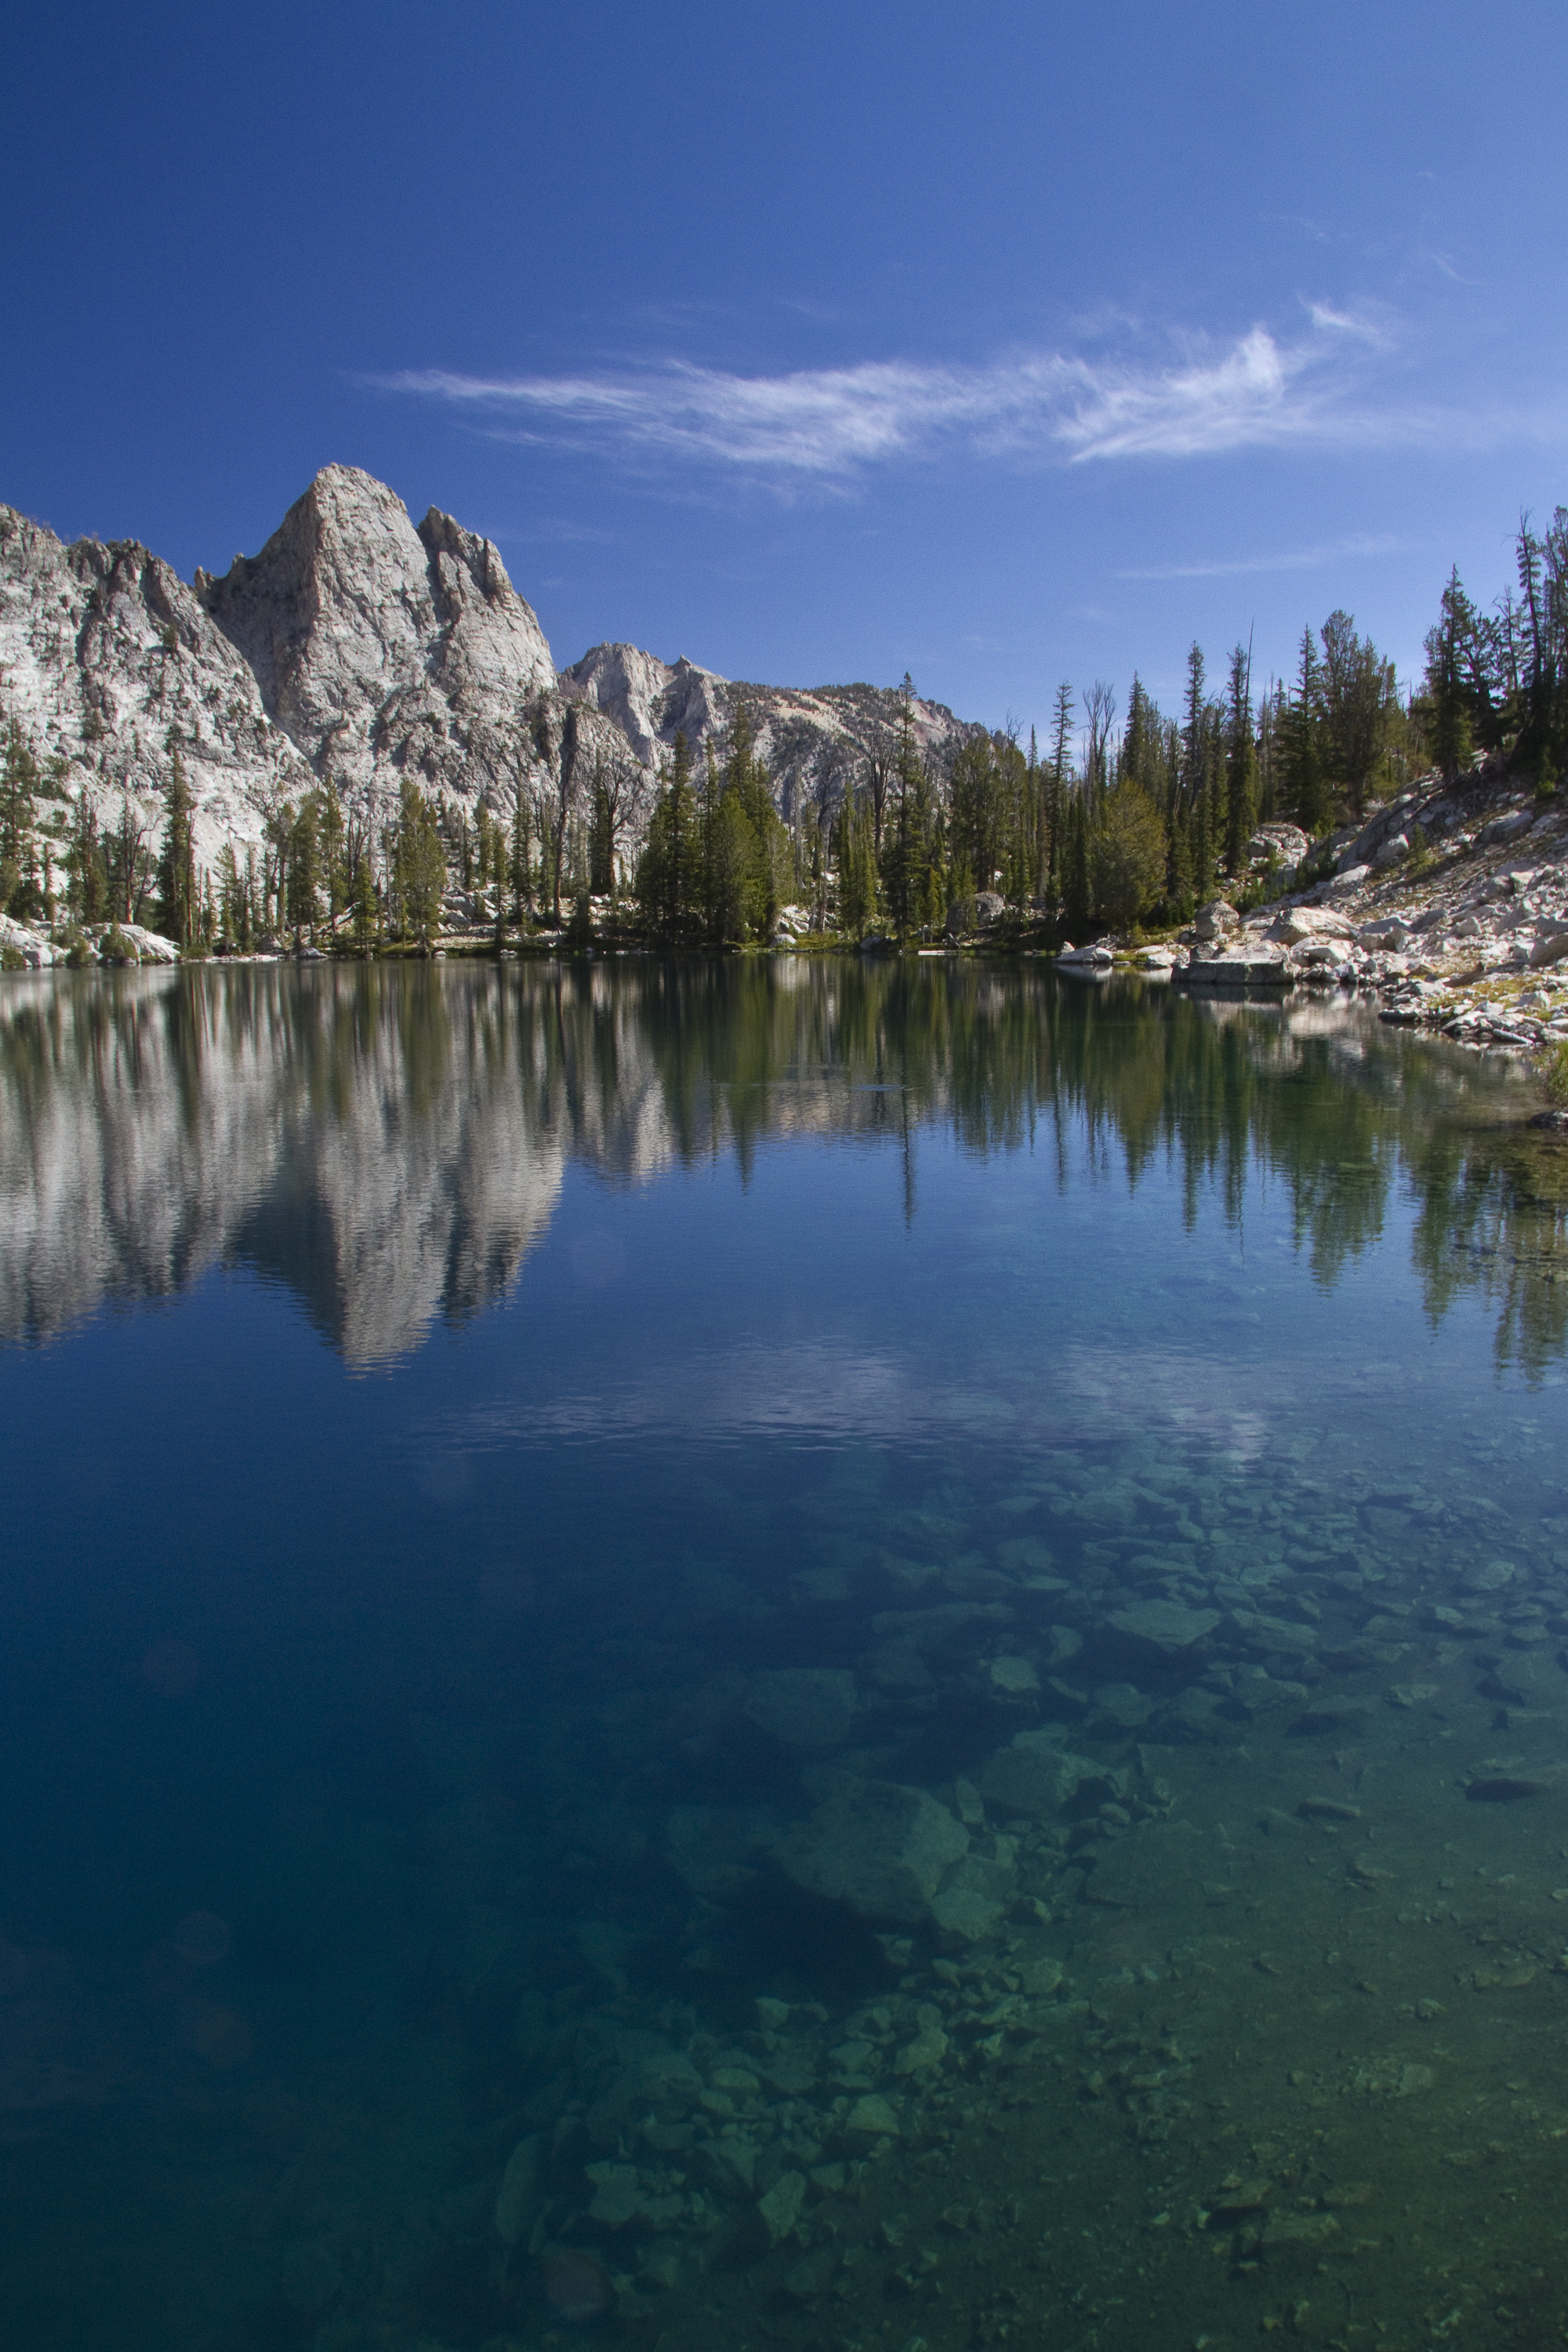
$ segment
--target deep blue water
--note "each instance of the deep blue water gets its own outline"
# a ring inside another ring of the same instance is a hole
[[[1276,2319],[1312,2340],[1424,2344],[1454,2308],[1470,2342],[1544,2342],[1568,2294],[1554,2196],[1568,2120],[1567,1790],[1568,1525],[1562,1146],[1531,1131],[1518,1076],[1332,1002],[1246,1007],[925,961],[218,972],[7,982],[0,1004],[0,1404],[8,1537],[0,1598],[0,2343],[43,2347],[528,2347],[584,2334],[634,2345],[1238,2342]]]

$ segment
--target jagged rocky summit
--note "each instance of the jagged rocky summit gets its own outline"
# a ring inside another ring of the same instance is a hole
[[[61,541],[46,527],[0,505],[0,703],[72,793],[84,785],[111,823],[126,803],[151,827],[176,744],[195,793],[196,853],[204,864],[262,836],[269,809],[331,775],[342,788],[390,804],[404,778],[501,814],[542,778],[540,714],[558,735],[567,703],[578,706],[577,793],[588,790],[596,760],[626,768],[635,819],[679,729],[699,759],[746,699],[784,814],[813,796],[834,795],[857,761],[887,754],[899,697],[864,685],[798,691],[739,685],[683,659],[670,666],[632,646],[604,644],[559,674],[534,612],[511,583],[496,546],[433,508],[416,527],[394,491],[356,467],[325,467],[256,556],[238,556],[221,578],[199,571],[190,584],[138,541]],[[914,713],[921,750],[942,768],[973,728],[938,704],[919,701]]]

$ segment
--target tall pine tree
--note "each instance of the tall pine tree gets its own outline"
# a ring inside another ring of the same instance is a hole
[[[1226,718],[1225,866],[1233,877],[1244,869],[1247,844],[1258,822],[1258,769],[1250,695],[1250,659],[1238,643],[1232,655]]]
[[[1312,838],[1326,831],[1331,810],[1324,761],[1321,667],[1314,631],[1309,626],[1303,630],[1297,684],[1287,711],[1283,767],[1288,812],[1292,819]]]
[[[165,821],[158,871],[159,929],[185,951],[195,944],[199,914],[194,849],[194,801],[178,744],[171,737],[169,774],[164,792]]]

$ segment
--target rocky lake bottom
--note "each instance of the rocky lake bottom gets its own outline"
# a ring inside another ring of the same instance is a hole
[[[17,2346],[251,2352],[563,2352],[567,2346],[940,2352],[973,2345],[1237,2347],[1267,2336],[1388,2352],[1568,2341],[1568,1501],[1563,1152],[1510,1066],[1384,1027],[1351,1003],[1233,1007],[1013,973],[752,972],[654,966],[625,974],[285,972],[22,980],[0,1003],[0,1401],[16,1535],[0,1592],[0,2299]]]

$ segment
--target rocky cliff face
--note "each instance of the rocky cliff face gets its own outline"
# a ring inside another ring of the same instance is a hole
[[[672,666],[628,646],[599,646],[558,677],[536,615],[512,585],[495,546],[432,508],[416,529],[396,494],[363,472],[334,464],[323,468],[256,557],[238,557],[221,579],[200,572],[191,586],[139,543],[82,540],[68,547],[47,528],[0,506],[0,716],[17,719],[42,761],[55,761],[67,792],[85,788],[110,824],[126,800],[154,839],[172,748],[178,745],[195,794],[197,857],[210,867],[227,840],[240,846],[261,840],[268,810],[330,774],[349,789],[390,803],[405,775],[459,800],[510,813],[519,787],[546,783],[536,721],[542,710],[557,742],[563,703],[579,706],[578,797],[587,793],[599,760],[628,770],[634,831],[660,762],[683,730],[697,760],[724,735],[744,698],[786,815],[814,797],[836,797],[858,761],[890,756],[900,710],[896,694],[862,686],[796,691],[735,684],[683,658]],[[971,733],[940,704],[915,704],[920,745],[940,769]]]
[[[67,548],[48,529],[0,507],[0,711],[19,724],[42,761],[58,763],[72,792],[85,785],[110,824],[127,802],[134,823],[156,828],[171,741],[178,741],[195,796],[197,854],[210,865],[227,838],[241,845],[258,838],[268,802],[298,793],[313,781],[311,772],[289,735],[268,714],[258,679],[237,647],[211,619],[191,587],[140,543],[83,540]]]
[[[195,594],[253,672],[267,709],[319,773],[391,787],[406,772],[428,788],[509,798],[529,743],[525,707],[556,682],[550,650],[531,609],[514,589],[495,547],[432,508],[416,531],[396,495],[362,472],[334,465],[323,469],[256,558],[238,558],[220,581],[198,572]]]

